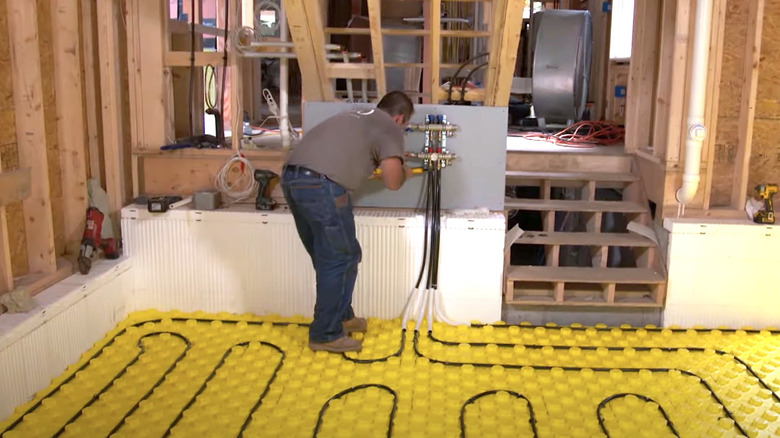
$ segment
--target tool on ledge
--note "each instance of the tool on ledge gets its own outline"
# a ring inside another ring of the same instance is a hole
[[[763,209],[759,210],[754,213],[753,220],[755,223],[768,224],[774,224],[775,220],[774,218],[773,197],[778,191],[778,184],[760,184],[755,187],[758,198],[763,201],[764,206]]]
[[[103,250],[106,259],[115,259],[119,257],[119,253],[117,248],[115,239],[111,237],[101,239],[101,233],[105,234],[103,230],[103,223],[105,216],[98,208],[91,206],[86,210],[86,219],[85,226],[79,251],[79,255],[77,261],[80,274],[88,274],[91,269],[93,256],[99,249]]]
[[[157,197],[151,197],[147,199],[147,210],[151,213],[163,213],[182,206],[192,202],[192,197],[183,198],[180,196],[159,196]]]
[[[273,210],[276,205],[276,201],[270,197],[265,196],[266,190],[271,181],[279,175],[269,170],[261,169],[255,169],[254,176],[259,185],[257,195],[256,203],[255,205],[257,210]]]

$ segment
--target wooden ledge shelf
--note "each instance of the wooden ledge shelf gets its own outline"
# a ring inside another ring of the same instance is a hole
[[[222,158],[226,159],[235,154],[236,150],[223,148],[217,149],[193,149],[183,149],[167,151],[157,150],[137,150],[133,151],[133,155],[137,157],[172,158]],[[287,151],[280,149],[259,150],[244,150],[240,151],[248,158],[253,159],[279,159],[284,157]]]
[[[509,210],[514,209],[536,211],[561,211],[584,212],[605,212],[628,213],[642,213],[646,211],[646,208],[639,204],[634,202],[622,201],[598,201],[576,200],[523,199],[522,198],[505,198],[505,209]]]
[[[635,284],[660,284],[666,281],[663,275],[650,268],[603,268],[581,267],[533,266],[510,266],[507,270],[507,279],[513,281],[562,282],[603,284],[612,283]]]
[[[513,243],[521,244],[559,245],[606,246],[649,247],[655,246],[655,242],[642,235],[631,233],[609,233],[587,232],[548,232],[526,231]]]

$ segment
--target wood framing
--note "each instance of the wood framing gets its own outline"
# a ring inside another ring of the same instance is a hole
[[[29,271],[47,274],[54,273],[57,269],[55,249],[52,211],[51,207],[45,126],[43,105],[36,2],[30,1],[9,1],[7,5],[11,64],[14,89],[13,97],[16,114],[16,128],[19,159],[19,168],[30,169],[31,177],[30,196],[23,201]]]
[[[51,0],[51,13],[53,33],[52,39],[53,45],[57,120],[59,152],[60,157],[63,200],[65,246],[68,253],[77,254],[83,232],[87,205],[84,110],[82,100],[81,62],[79,46],[79,0]]]
[[[743,209],[746,201],[749,168],[752,145],[756,98],[762,34],[765,0],[751,0],[749,4],[746,45],[744,54],[743,67],[744,77],[740,100],[738,137],[739,141],[737,148],[736,158],[731,196],[731,208]]]
[[[5,205],[10,202],[23,199],[29,196],[30,180],[30,174],[29,169],[15,171],[27,176],[24,178],[19,178],[17,172],[17,177],[8,177],[9,173],[3,173],[2,164],[0,160],[0,198],[0,220],[0,294],[13,290],[14,284],[14,279],[12,269],[12,258],[10,248],[10,242]]]
[[[123,1],[125,8],[123,15],[127,30],[127,60],[130,95],[129,109],[131,113],[130,134],[131,148],[136,149],[150,149],[157,148],[174,140],[174,126],[173,115],[166,111],[172,98],[173,91],[171,73],[167,66],[175,65],[189,66],[190,58],[189,52],[176,53],[173,64],[168,62],[170,40],[167,29],[168,18],[163,2],[149,1]],[[158,41],[158,44],[149,44],[148,41]],[[221,65],[221,52],[218,57]]]
[[[116,3],[112,0],[97,0],[96,5],[98,32],[99,63],[102,117],[104,160],[106,181],[105,186],[109,201],[109,210],[115,230],[115,235],[119,235],[119,212],[124,204],[127,191],[125,180],[123,123],[121,113],[121,90],[119,65],[120,61],[118,47]]]
[[[89,1],[81,1],[81,15],[82,31],[81,35],[83,68],[83,80],[85,84],[92,84],[84,87],[84,98],[86,127],[86,139],[89,161],[89,177],[96,180],[102,184],[104,177],[102,173],[102,148],[99,122],[101,114],[98,98],[98,89],[95,85],[98,81],[96,71],[96,48],[93,40],[96,24],[94,3]]]
[[[440,18],[441,10],[441,0],[427,0],[429,3],[428,18],[427,22],[430,33],[428,48],[428,57],[426,61],[428,63],[429,73],[428,82],[431,95],[430,98],[430,103],[438,103],[438,95],[440,88],[441,40],[441,22]]]
[[[384,53],[383,38],[381,24],[381,0],[367,0],[370,26],[371,46],[376,85],[377,93],[379,99],[387,93],[385,76]]]
[[[313,101],[328,101],[333,100],[333,90],[326,71],[326,62],[324,45],[325,41],[323,22],[319,4],[304,0],[283,0],[291,37],[294,44],[301,73],[303,92],[306,100]]]
[[[517,58],[517,54],[522,24],[525,2],[521,0],[494,0],[492,4],[493,26],[491,30],[489,63],[486,79],[486,94],[484,100],[485,106],[508,106],[509,99]]]
[[[707,89],[711,91],[708,97],[708,103],[705,113],[705,124],[708,134],[703,145],[704,174],[702,179],[703,199],[703,208],[708,209],[710,204],[712,189],[715,143],[717,132],[719,108],[721,78],[723,58],[723,42],[726,18],[727,0],[714,0],[713,9],[712,28],[708,74],[708,84]]]
[[[686,123],[685,110],[687,106],[686,85],[688,81],[689,59],[690,32],[691,26],[691,4],[690,0],[670,2],[676,5],[675,27],[671,60],[671,73],[669,87],[669,101],[668,110],[665,116],[669,122],[665,133],[667,137],[665,150],[654,150],[654,155],[661,157],[668,162],[679,162],[682,144],[686,135],[684,127]]]
[[[632,58],[630,63],[628,88],[627,93],[629,97],[626,107],[625,125],[626,129],[626,151],[631,152],[641,149],[646,149],[651,143],[650,135],[654,103],[653,94],[655,79],[657,48],[656,36],[659,6],[657,1],[636,2],[633,30],[632,49]]]

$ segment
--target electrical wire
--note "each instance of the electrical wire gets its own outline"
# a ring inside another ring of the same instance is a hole
[[[543,133],[539,132],[529,133],[509,133],[508,136],[519,137],[531,140],[546,141],[561,146],[580,148],[589,148],[595,145],[609,145],[622,144],[625,137],[625,130],[618,125],[604,121],[580,121],[568,126],[562,130],[554,133]]]
[[[249,160],[244,157],[242,153],[236,153],[230,157],[216,175],[215,180],[215,185],[218,190],[227,197],[232,199],[232,203],[239,202],[248,198],[257,189],[259,184],[254,177],[254,168]],[[234,182],[230,183],[228,178],[234,165],[239,165],[240,169],[240,175]]]

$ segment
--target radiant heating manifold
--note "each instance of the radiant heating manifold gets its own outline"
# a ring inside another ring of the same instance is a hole
[[[446,138],[454,135],[459,129],[459,125],[453,125],[446,121],[446,115],[431,115],[426,115],[425,124],[414,124],[407,126],[411,131],[424,132],[425,136],[423,150],[417,153],[413,152],[406,153],[406,158],[414,158],[423,160],[423,168],[426,170],[441,169],[451,164],[458,155],[448,152],[446,145]]]
[[[412,306],[417,308],[417,320],[414,331],[418,331],[423,318],[427,318],[429,332],[432,331],[432,325],[435,318],[452,325],[460,324],[451,321],[437,305],[439,252],[440,246],[442,169],[450,164],[457,156],[447,150],[447,137],[452,136],[459,128],[446,121],[446,115],[428,115],[424,118],[426,123],[408,126],[410,130],[424,132],[424,145],[421,152],[405,154],[409,158],[415,158],[423,160],[422,168],[426,174],[425,195],[425,241],[423,261],[418,278],[407,299],[403,312],[402,329],[406,330],[407,319]],[[423,277],[427,278],[423,285]]]

